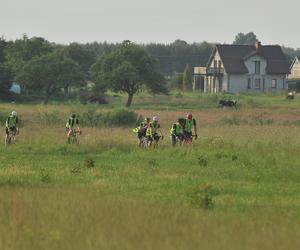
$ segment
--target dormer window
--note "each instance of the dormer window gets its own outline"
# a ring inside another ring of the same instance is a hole
[[[260,74],[260,61],[254,61],[255,67],[255,74]]]

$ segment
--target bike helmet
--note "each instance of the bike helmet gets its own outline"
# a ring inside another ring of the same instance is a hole
[[[188,113],[187,116],[188,119],[192,119],[193,117],[191,113]]]
[[[154,116],[153,119],[154,122],[158,122],[159,120],[160,119],[156,116]]]
[[[17,112],[15,111],[14,110],[11,114],[13,115],[11,116],[17,116]]]

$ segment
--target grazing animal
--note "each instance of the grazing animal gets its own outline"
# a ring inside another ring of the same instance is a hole
[[[219,102],[219,106],[224,108],[227,107],[231,107],[237,109],[237,100],[220,100]]]
[[[295,93],[293,92],[289,92],[287,96],[287,99],[292,100],[294,99],[295,95]]]

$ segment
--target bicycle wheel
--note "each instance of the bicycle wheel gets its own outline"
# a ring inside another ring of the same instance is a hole
[[[12,137],[11,139],[11,134],[9,133],[5,138],[4,142],[5,140],[5,146],[12,144],[11,143]]]
[[[141,148],[148,148],[148,141],[146,137],[143,137],[141,140]]]

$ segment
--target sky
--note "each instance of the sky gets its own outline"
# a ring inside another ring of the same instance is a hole
[[[9,40],[19,38],[26,33],[29,37],[36,36],[41,36],[53,42],[64,44],[75,42],[83,43],[96,41],[119,42],[127,39],[139,43],[170,43],[177,39],[181,39],[190,43],[203,41],[223,43],[232,43],[237,33],[241,32],[246,33],[253,31],[263,44],[278,44],[296,48],[300,48],[299,16],[300,0],[292,0],[279,1],[273,0],[205,0],[171,0],[109,0],[0,0],[0,34]]]

